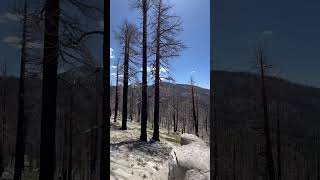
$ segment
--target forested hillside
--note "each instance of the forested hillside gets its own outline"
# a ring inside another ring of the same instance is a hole
[[[228,160],[220,165],[226,167],[224,173],[228,174],[232,171],[233,151],[233,145],[236,149],[237,171],[243,171],[245,177],[251,175],[248,167],[253,168],[254,160],[254,148],[257,152],[262,142],[262,114],[259,96],[259,80],[256,74],[215,71],[216,99],[218,130],[219,150],[220,155]],[[308,159],[306,153],[318,153],[316,146],[319,142],[318,121],[320,105],[320,89],[296,84],[278,78],[267,77],[267,93],[270,99],[270,108],[272,136],[272,142],[276,142],[275,137],[276,133],[277,117],[280,121],[281,135],[284,163],[289,163],[296,157],[300,162],[310,164],[310,171],[316,171],[315,159]],[[79,155],[89,160],[84,162],[90,162],[87,153],[93,151],[92,147],[87,147],[90,138],[94,138],[92,132],[100,121],[97,115],[101,111],[100,107],[101,77],[95,69],[84,69],[67,72],[60,75],[58,95],[57,128],[57,148],[63,148],[65,137],[69,135],[62,128],[69,125],[63,120],[72,118],[74,129],[74,156]],[[178,107],[178,127],[177,131],[181,132],[184,122],[186,126],[186,132],[194,133],[192,121],[191,107],[191,90],[190,85],[182,84],[161,83],[160,106],[161,117],[160,122],[162,128],[174,132],[173,122],[174,107]],[[40,114],[41,97],[40,80],[33,79],[27,81],[26,94],[26,117],[27,121],[26,154],[32,157],[36,164],[39,152]],[[200,137],[207,139],[209,134],[209,90],[197,87],[195,89],[199,103],[200,131]],[[16,119],[17,113],[7,113],[4,138],[5,152],[9,158],[5,161],[10,163],[14,150]],[[18,79],[12,77],[2,80],[0,89],[4,88],[3,83],[7,83],[6,107],[9,112],[16,112],[17,107]],[[129,117],[138,122],[140,116],[138,107],[140,99],[139,84],[129,85],[128,102]],[[289,167],[284,164],[284,170],[287,175],[295,176],[294,167]],[[111,110],[114,115],[114,99],[115,89],[113,85],[111,92]],[[58,153],[56,161],[61,163],[63,155]],[[149,98],[149,103],[153,104],[151,92]],[[152,115],[147,123],[152,126]],[[148,91],[152,92],[153,86],[148,86]],[[179,117],[191,117],[185,120]],[[151,115],[152,108],[148,108]]]

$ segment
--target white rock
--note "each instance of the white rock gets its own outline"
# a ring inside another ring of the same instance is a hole
[[[169,180],[191,180],[195,179],[200,180],[204,180],[209,179],[210,175],[210,152],[209,147],[206,146],[204,141],[196,136],[189,134],[184,134],[181,138],[181,142],[182,146],[173,149],[170,154],[169,163]]]

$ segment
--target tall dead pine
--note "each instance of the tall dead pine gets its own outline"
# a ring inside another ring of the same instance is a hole
[[[260,73],[261,89],[261,95],[263,111],[264,119],[264,126],[265,146],[266,166],[266,171],[268,175],[268,179],[271,180],[275,180],[274,164],[272,152],[271,139],[269,124],[269,114],[267,97],[266,93],[265,76],[265,71],[268,66],[266,63],[266,54],[264,48],[260,45],[259,45],[256,50],[256,59]]]
[[[39,180],[54,180],[55,164],[55,144],[56,110],[57,83],[58,52],[59,50],[59,18],[60,14],[59,1],[55,0],[46,0],[45,13],[44,45],[43,62],[42,106],[41,131],[40,154],[40,169]]]
[[[160,88],[160,68],[167,68],[169,64],[168,59],[179,56],[181,51],[185,47],[181,41],[176,39],[178,35],[182,30],[182,23],[179,17],[175,15],[170,12],[173,6],[163,3],[163,0],[155,0],[154,13],[154,20],[151,24],[152,29],[154,29],[154,35],[152,45],[153,43],[153,54],[155,54],[155,60],[153,64],[154,76],[154,128],[152,140],[156,141],[160,141],[159,134],[159,124],[160,116],[159,118]]]
[[[19,90],[18,99],[18,115],[17,128],[16,143],[15,164],[14,176],[14,180],[20,180],[24,166],[24,160],[25,142],[24,144],[25,135],[24,131],[25,127],[25,120],[24,115],[25,117],[24,108],[24,82],[25,74],[26,52],[26,41],[27,11],[27,0],[25,0],[24,7],[23,25],[22,40],[21,56],[20,69]]]

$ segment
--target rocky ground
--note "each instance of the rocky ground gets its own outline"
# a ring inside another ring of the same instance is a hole
[[[180,146],[179,143],[180,143],[179,136],[175,134],[170,134],[165,130],[160,130],[160,134],[161,142],[143,142],[139,141],[140,133],[140,125],[139,123],[128,121],[128,130],[120,130],[121,126],[121,122],[111,122],[111,128],[110,126],[111,135],[110,150],[111,168],[111,172],[110,176],[111,180],[136,180],[143,179],[164,180],[168,180],[168,159],[172,148],[176,146]],[[152,129],[148,127],[148,139],[152,138]]]
[[[169,176],[169,167],[170,169],[170,177],[179,180],[190,180],[186,177],[193,177],[198,180],[201,179],[205,180],[208,178],[202,178],[204,173],[208,173],[209,161],[209,153],[203,150],[209,147],[204,143],[198,143],[197,141],[201,142],[202,140],[193,135],[185,134],[181,136],[180,134],[169,132],[165,129],[160,129],[160,142],[150,141],[153,131],[151,127],[147,129],[149,142],[142,142],[139,140],[140,134],[140,123],[131,121],[127,123],[128,130],[121,130],[121,122],[116,122],[110,121],[111,126],[110,127],[110,159],[111,163],[110,176],[110,180],[168,180]],[[24,172],[24,179],[32,180],[37,179],[38,169],[30,170]],[[13,167],[7,169],[0,179],[7,180],[11,180],[13,175]]]

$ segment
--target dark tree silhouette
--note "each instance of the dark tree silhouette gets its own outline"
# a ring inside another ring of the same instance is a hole
[[[172,118],[173,116],[173,131],[176,132],[177,132],[178,112],[178,101],[176,104],[175,98],[173,95],[172,100],[172,105],[173,111],[172,116],[173,114]]]
[[[147,127],[148,113],[147,108],[148,104],[147,81],[147,75],[148,57],[147,53],[148,47],[147,43],[148,39],[148,33],[147,29],[148,19],[148,12],[151,6],[151,0],[134,0],[132,4],[134,8],[138,9],[142,15],[143,22],[142,23],[143,25],[142,30],[143,28],[142,34],[143,38],[142,39],[142,46],[143,44],[142,51],[142,80],[141,103],[141,131],[140,140],[143,141],[147,141]]]
[[[179,117],[179,99],[177,99],[176,102],[176,109],[175,107],[176,113],[176,119],[174,128],[174,132],[177,132],[178,131]]]
[[[282,178],[282,170],[281,165],[282,161],[281,148],[281,143],[280,126],[280,105],[278,102],[277,107],[277,136],[276,134],[277,138],[277,160],[278,176],[278,180],[281,180]]]
[[[159,134],[159,121],[160,85],[160,68],[162,67],[168,70],[168,59],[179,56],[181,51],[185,47],[181,41],[176,39],[177,35],[182,31],[181,27],[182,23],[179,17],[175,15],[169,14],[173,6],[164,4],[162,0],[155,0],[154,12],[155,16],[155,21],[151,23],[152,27],[155,31],[153,43],[153,54],[155,54],[155,61],[153,65],[154,69],[154,77],[155,81],[154,94],[155,92],[154,99],[154,128],[152,140],[156,141],[160,141]]]
[[[233,148],[233,180],[236,180],[237,175],[236,172],[236,146],[234,143]]]
[[[199,138],[198,124],[199,126],[198,122],[197,109],[196,111],[195,97],[194,86],[194,82],[192,76],[191,77],[190,84],[191,88],[191,92],[192,104],[192,108],[193,122],[195,130],[196,137],[197,135]]]
[[[3,84],[2,95],[1,93],[2,99],[1,103],[2,105],[2,109],[1,107],[2,114],[0,126],[1,133],[0,142],[0,177],[1,177],[5,167],[4,166],[4,148],[5,143],[4,141],[5,131],[6,117],[7,119],[6,112],[7,111],[6,107],[7,101],[6,103],[7,93],[7,78],[6,80],[7,72],[7,64],[6,59],[4,59],[3,68],[3,75],[2,80]]]
[[[148,96],[147,89],[147,27],[148,7],[148,3],[151,3],[147,0],[142,0],[143,2],[142,10],[143,12],[143,61],[142,70],[143,68],[142,77],[142,95],[141,114],[141,131],[140,140],[145,141],[147,141],[147,123],[148,115],[147,108],[148,104],[147,97]]]
[[[44,42],[43,65],[43,76],[42,99],[42,108],[41,131],[40,156],[40,169],[39,180],[54,180],[55,160],[55,137],[56,115],[56,107],[57,85],[57,68],[58,62],[59,40],[59,18],[60,14],[59,5],[59,1],[55,0],[47,0],[45,7],[45,17]]]
[[[116,37],[120,44],[122,46],[124,59],[123,64],[123,89],[122,102],[123,100],[122,107],[122,129],[125,130],[127,129],[128,106],[128,85],[130,76],[129,74],[130,62],[132,62],[132,57],[133,57],[138,54],[135,50],[135,46],[137,42],[138,34],[138,32],[137,27],[125,20],[123,24],[122,24],[118,33],[116,33]]]
[[[264,127],[265,145],[266,167],[266,171],[268,175],[268,179],[273,180],[275,180],[274,164],[273,159],[271,142],[271,138],[269,124],[269,114],[267,97],[266,93],[265,76],[265,71],[268,66],[266,62],[266,54],[262,44],[260,44],[256,49],[256,59],[258,64],[259,72],[260,70],[261,89],[261,93],[262,103],[264,118]]]
[[[119,89],[118,91],[119,85],[119,68],[120,64],[119,59],[116,66],[116,85],[115,89],[116,87],[115,92],[115,101],[114,116],[114,122],[116,122],[118,113],[119,96]]]
[[[68,170],[67,163],[67,159],[68,157],[67,152],[67,148],[65,147],[68,147],[68,125],[67,121],[68,117],[68,112],[66,109],[64,116],[65,114],[64,119],[64,140],[63,144],[64,142],[63,150],[62,171],[62,180],[67,180],[67,168]],[[66,98],[66,108],[68,103],[68,102]]]
[[[105,0],[104,3],[104,21],[103,44],[103,73],[102,78],[103,86],[102,115],[101,137],[100,152],[100,174],[99,179],[102,180],[107,180],[109,177],[109,172],[110,157],[107,155],[110,151],[110,146],[108,145],[110,141],[110,135],[108,131],[110,127],[110,117],[111,113],[110,104],[110,42],[109,38],[110,34],[110,17],[109,19],[110,13],[110,0]]]
[[[25,0],[24,5],[23,27],[22,34],[22,41],[20,69],[19,89],[18,100],[18,116],[17,127],[16,144],[15,159],[14,180],[20,180],[24,166],[24,161],[25,141],[24,143],[25,135],[25,131],[24,133],[25,127],[25,120],[24,115],[25,117],[24,102],[24,90],[25,82],[24,84],[25,73],[26,51],[26,41],[27,15],[27,0]]]
[[[217,129],[218,131],[217,124],[217,113],[216,108],[213,103],[212,105],[211,103],[211,107],[213,107],[214,117],[214,123],[211,123],[209,124],[214,124],[214,157],[213,161],[209,161],[211,162],[209,163],[214,165],[214,170],[213,179],[216,180],[217,180],[218,176],[218,150],[217,133]],[[209,126],[212,127],[211,125]],[[214,163],[211,163],[212,162]]]
[[[73,164],[73,112],[74,96],[73,87],[75,84],[75,82],[71,88],[70,100],[69,117],[69,118],[65,120],[67,120],[69,121],[69,125],[68,130],[69,128],[68,139],[69,142],[68,147],[68,169],[67,173],[68,177],[68,180],[72,180]]]
[[[97,130],[93,130],[95,131],[91,131],[90,150],[91,153],[90,158],[90,179],[92,180],[95,178],[96,172],[96,164],[98,148],[97,150],[98,143],[97,142],[98,138],[98,134]],[[101,69],[99,68],[98,67],[95,73],[96,75],[96,92],[95,99],[96,97],[95,110],[95,120],[92,124],[92,127],[94,127],[98,125],[99,113],[99,94],[100,94],[98,89],[99,85],[99,76],[101,76]]]

